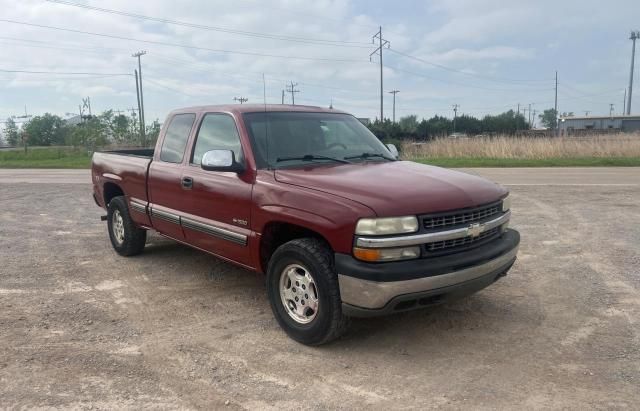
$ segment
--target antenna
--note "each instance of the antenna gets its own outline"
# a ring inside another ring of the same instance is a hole
[[[266,84],[265,75],[266,74],[262,73],[263,85],[263,100],[265,108],[265,113],[266,111]]]

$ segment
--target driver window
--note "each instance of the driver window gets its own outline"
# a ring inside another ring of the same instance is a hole
[[[200,165],[202,157],[207,151],[219,149],[230,150],[234,152],[236,161],[240,163],[243,161],[243,154],[239,136],[234,120],[231,116],[224,114],[206,114],[198,131],[191,161],[192,164]]]

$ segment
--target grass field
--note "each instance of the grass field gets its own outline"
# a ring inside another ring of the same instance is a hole
[[[76,149],[68,147],[39,147],[28,149],[27,153],[22,150],[0,150],[0,168],[89,168],[91,163],[91,157],[90,153],[83,149]]]
[[[640,134],[620,134],[573,138],[515,138],[505,136],[463,139],[452,139],[444,138],[424,143],[407,142],[402,145],[402,157],[409,160],[446,167],[556,167],[579,166],[640,166]]]
[[[420,163],[449,168],[478,167],[594,167],[602,166],[632,167],[630,166],[640,167],[640,157],[584,157],[562,158],[530,159],[490,158],[475,158],[433,157],[431,158],[422,158],[412,160]]]
[[[640,134],[620,134],[596,136],[585,138],[531,138],[495,137],[460,139],[451,139],[443,138],[424,143],[406,142],[402,145],[402,155],[403,159],[445,167],[528,167],[611,166],[640,166]],[[27,154],[22,150],[0,150],[0,168],[89,168],[91,164],[91,156],[88,150],[68,147],[29,148]]]

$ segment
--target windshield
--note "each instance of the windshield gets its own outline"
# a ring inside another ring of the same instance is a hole
[[[258,168],[275,168],[292,167],[314,163],[324,163],[331,164],[362,161],[392,161],[392,155],[384,145],[359,121],[355,117],[345,114],[293,112],[260,112],[244,114],[244,118],[250,137]]]

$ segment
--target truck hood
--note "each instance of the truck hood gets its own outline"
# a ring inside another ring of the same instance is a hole
[[[371,208],[379,216],[394,216],[430,213],[470,207],[486,204],[498,200],[508,193],[506,189],[486,179],[465,173],[407,161],[394,162],[366,162],[344,165],[311,165],[305,168],[287,169],[279,169],[275,171],[275,177],[278,182],[320,191],[356,201]]]

